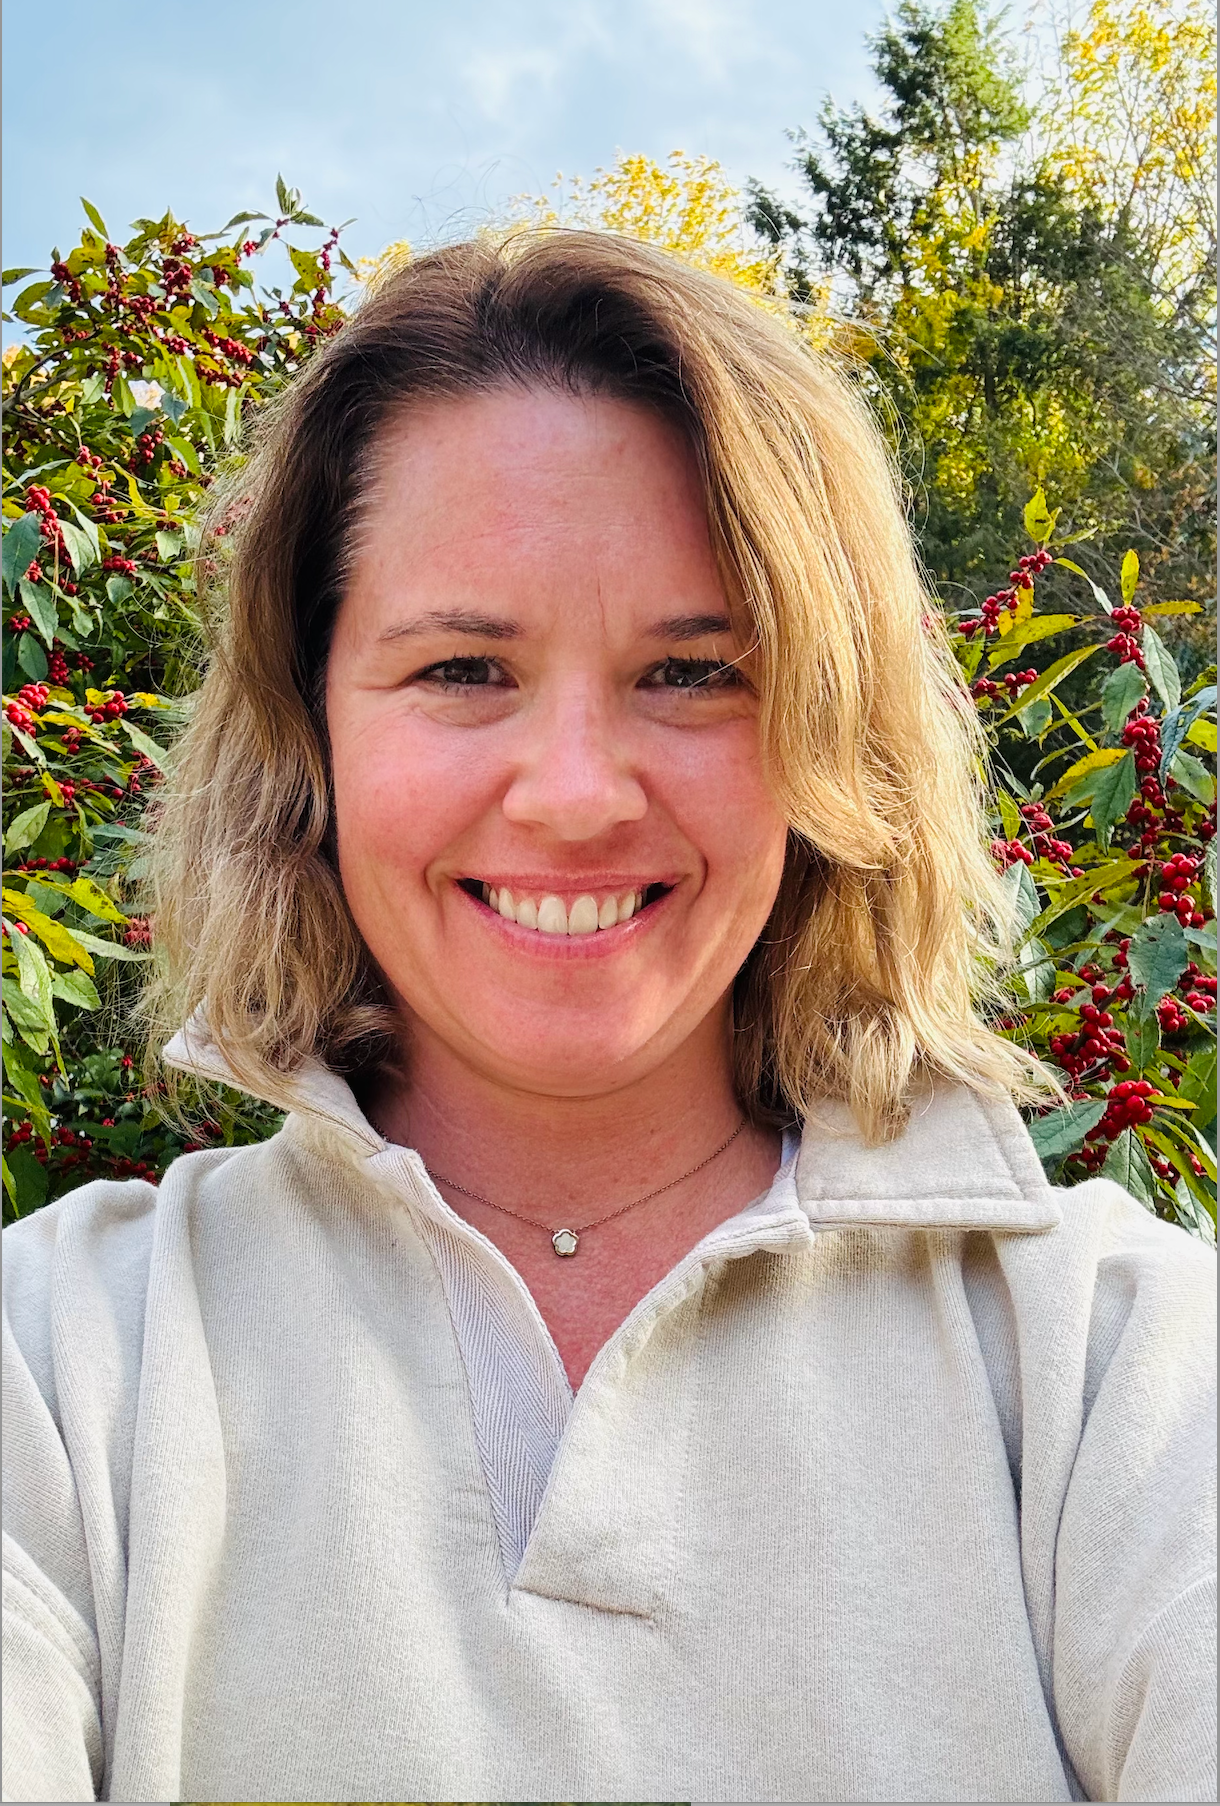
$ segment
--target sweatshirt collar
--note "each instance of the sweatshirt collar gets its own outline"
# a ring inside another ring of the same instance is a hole
[[[893,1141],[874,1147],[864,1142],[845,1103],[824,1099],[805,1121],[795,1173],[796,1199],[812,1227],[897,1227],[1038,1233],[1056,1228],[1062,1213],[1019,1112],[1005,1095],[983,1095],[961,1084],[939,1079],[922,1083],[914,1094],[908,1126]],[[316,1059],[307,1059],[291,1079],[292,1115],[328,1125],[353,1158],[369,1159],[393,1148],[367,1120],[346,1080]],[[194,1076],[232,1086],[238,1084],[225,1056],[196,1016],[165,1046],[165,1063]]]

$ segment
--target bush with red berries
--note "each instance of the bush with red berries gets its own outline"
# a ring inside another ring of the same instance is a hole
[[[143,808],[155,794],[181,698],[197,683],[199,637],[194,584],[198,513],[213,475],[237,449],[243,422],[344,318],[332,292],[338,266],[350,268],[331,230],[310,250],[295,241],[322,226],[280,182],[274,218],[242,214],[221,232],[197,237],[171,217],[137,221],[127,243],[114,243],[93,207],[77,246],[51,255],[48,271],[4,271],[4,287],[17,293],[4,317],[25,329],[5,353],[3,746],[5,829],[3,952],[6,1221],[95,1175],[154,1178],[186,1145],[141,1087],[139,1042],[134,1027],[117,1047],[107,1025],[127,1018],[154,927],[127,907],[129,882],[140,875]],[[278,1119],[234,1094],[194,1145],[256,1138]],[[266,246],[291,234],[292,289],[256,292],[254,271]]]
[[[1061,1078],[1064,1103],[1031,1115],[1031,1132],[1052,1178],[1069,1183],[1100,1174],[1115,1179],[1156,1212],[1214,1241],[1216,1178],[1215,666],[1184,679],[1160,623],[1200,606],[1166,599],[1138,603],[1140,560],[1128,552],[1119,579],[1120,601],[1055,546],[1056,520],[1039,491],[1025,513],[1038,552],[1020,559],[1007,587],[948,620],[957,657],[991,741],[996,779],[993,857],[1010,891],[1019,925],[1017,999],[1000,1027],[1036,1052]],[[1036,669],[1003,670],[1060,638],[1070,649]],[[1049,607],[1041,610],[1035,598],[1050,589]]]

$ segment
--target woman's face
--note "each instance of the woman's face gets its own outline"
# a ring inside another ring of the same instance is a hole
[[[731,983],[764,925],[780,885],[786,824],[762,774],[755,694],[730,661],[749,650],[735,639],[711,548],[695,461],[679,432],[651,412],[617,400],[508,389],[416,408],[384,440],[347,593],[336,623],[326,685],[341,879],[355,923],[410,1020],[486,1077],[520,1090],[567,1096],[599,1095],[645,1077],[700,1029],[722,1038]]]

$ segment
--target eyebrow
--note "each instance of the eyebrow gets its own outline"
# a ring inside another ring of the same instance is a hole
[[[390,643],[435,632],[450,632],[501,642],[521,638],[523,630],[518,623],[501,617],[483,616],[471,610],[430,610],[412,620],[395,625],[378,636],[378,643]],[[665,641],[690,641],[731,631],[731,623],[726,615],[709,613],[672,616],[658,621],[649,630],[649,638]]]
[[[505,641],[520,638],[523,631],[518,623],[504,618],[483,616],[470,610],[431,610],[410,621],[393,626],[378,636],[378,643],[391,642],[435,632],[454,632],[490,640]]]

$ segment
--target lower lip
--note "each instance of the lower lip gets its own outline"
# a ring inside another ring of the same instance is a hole
[[[452,888],[463,903],[476,913],[489,930],[502,936],[506,945],[514,950],[545,960],[569,961],[610,957],[635,945],[665,910],[675,894],[672,888],[627,921],[613,927],[575,936],[543,933],[508,920],[456,884]]]

